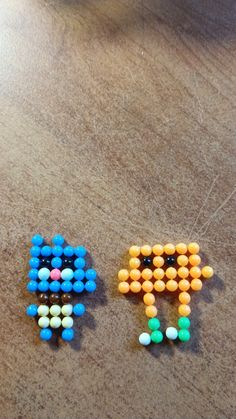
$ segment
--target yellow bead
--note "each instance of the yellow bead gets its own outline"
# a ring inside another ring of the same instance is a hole
[[[129,250],[129,253],[131,257],[138,257],[140,254],[140,248],[141,247],[137,246],[133,245],[135,246],[131,246]]]
[[[185,255],[181,255],[177,257],[177,262],[179,266],[186,266],[188,263],[188,257]]]
[[[191,299],[190,294],[186,292],[181,292],[179,295],[179,301],[182,302],[180,303],[185,305],[190,303]]]
[[[119,291],[123,294],[125,294],[129,292],[129,284],[126,282],[120,282],[118,287]]]
[[[173,255],[175,252],[175,246],[173,244],[169,243],[164,246],[164,250],[165,254],[169,255]]]
[[[154,270],[153,275],[156,280],[160,280],[164,278],[165,274],[164,270],[160,268],[158,268]]]
[[[143,282],[142,287],[143,291],[148,293],[151,292],[152,292],[153,288],[153,283],[150,281],[147,280]]]
[[[157,244],[153,246],[152,250],[154,255],[159,256],[161,256],[163,253],[163,246],[159,244]]]
[[[212,277],[214,273],[213,269],[209,266],[205,266],[203,267],[201,272],[203,277],[207,279],[211,278]]]
[[[181,316],[186,317],[191,313],[191,310],[189,306],[190,305],[182,304],[178,307],[178,311]]]
[[[167,280],[166,287],[168,290],[169,291],[173,292],[177,290],[178,286],[178,283],[174,280],[169,280],[168,282]]]
[[[146,280],[150,280],[152,278],[153,274],[151,269],[147,268],[146,268],[142,271],[142,275],[141,273],[143,279]]]
[[[179,255],[185,255],[183,254],[187,253],[187,245],[183,243],[180,243],[176,245],[176,249],[177,253],[181,254]]]
[[[138,258],[131,258],[129,261],[129,265],[131,269],[136,269],[140,267],[141,263],[140,259]]]
[[[179,281],[179,289],[182,291],[188,291],[190,287],[190,284],[188,280],[184,279],[183,279]]]
[[[191,242],[193,243],[189,243],[188,248],[189,253],[194,254],[195,254],[199,253],[200,249],[199,245],[197,244],[199,243]]]
[[[177,275],[177,272],[175,268],[171,267],[170,267],[166,269],[165,274],[168,279],[175,279]]]
[[[199,278],[201,275],[201,269],[199,267],[195,266],[190,269],[190,274],[192,278]]]
[[[164,264],[164,258],[160,256],[155,256],[153,259],[153,265],[158,268],[162,267]]]
[[[147,245],[145,245],[141,247],[141,252],[143,256],[150,256],[152,252],[152,250],[151,246]]]
[[[119,281],[127,281],[129,277],[129,273],[128,270],[124,269],[121,269],[118,273],[118,277]]]
[[[161,280],[156,280],[158,281],[155,281],[154,285],[154,289],[158,292],[163,292],[165,289],[165,282]]]
[[[155,306],[151,305],[149,306],[147,306],[145,310],[146,316],[150,318],[156,317],[157,315],[158,310],[157,309]]]
[[[145,305],[149,306],[154,304],[155,302],[155,298],[153,294],[151,293],[146,293],[143,298],[143,300],[145,304]]]
[[[192,290],[197,291],[201,290],[202,288],[202,282],[201,280],[196,278],[197,279],[193,279],[191,282],[191,286]]]
[[[139,293],[141,290],[141,286],[140,282],[136,281],[132,281],[130,284],[130,290],[134,293]]]
[[[189,276],[189,272],[188,268],[184,267],[180,267],[178,270],[178,275],[179,277],[184,279],[188,277]]]
[[[136,269],[132,269],[130,272],[130,274],[129,274],[131,279],[135,281],[137,281],[141,278],[141,274],[140,270]]]
[[[200,264],[201,263],[201,259],[199,255],[197,254],[192,254],[194,255],[190,255],[189,259],[189,263],[193,266],[196,266]]]

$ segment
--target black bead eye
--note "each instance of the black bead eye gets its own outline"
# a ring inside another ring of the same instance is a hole
[[[50,259],[44,258],[42,258],[41,261],[41,267],[50,267],[51,266],[51,262]]]
[[[166,259],[166,264],[170,266],[174,265],[176,262],[176,258],[173,256],[168,256]]]
[[[152,259],[149,257],[144,257],[143,260],[143,265],[146,266],[150,266],[152,263]]]
[[[73,260],[68,258],[65,258],[63,262],[63,267],[71,267],[73,264]]]

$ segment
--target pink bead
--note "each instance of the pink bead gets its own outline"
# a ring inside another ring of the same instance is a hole
[[[61,276],[61,271],[58,269],[54,269],[50,272],[50,276],[52,280],[59,280]]]

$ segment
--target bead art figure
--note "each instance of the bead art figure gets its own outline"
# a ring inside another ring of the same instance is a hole
[[[73,247],[64,244],[64,238],[60,235],[54,236],[52,240],[53,247],[46,245],[43,238],[38,234],[32,237],[32,246],[30,252],[31,257],[29,261],[30,269],[28,276],[29,280],[27,286],[27,290],[32,293],[36,292],[38,298],[39,304],[32,304],[27,307],[26,314],[31,317],[36,317],[40,328],[40,338],[46,341],[51,339],[52,335],[53,329],[61,329],[61,336],[63,340],[70,341],[74,339],[73,320],[72,315],[80,317],[85,313],[85,306],[80,303],[73,305],[73,294],[81,294],[84,290],[90,293],[96,291],[96,271],[93,269],[86,269],[86,261],[85,257],[87,252],[83,246]]]
[[[167,328],[164,335],[170,340],[179,340],[186,343],[190,338],[190,334],[189,330],[190,324],[189,316],[191,312],[189,303],[191,299],[189,291],[200,291],[202,287],[202,280],[199,278],[208,279],[213,276],[213,269],[209,266],[199,267],[201,259],[198,253],[200,249],[198,243],[189,243],[189,245],[182,243],[175,245],[169,243],[164,246],[157,244],[153,246],[145,245],[141,247],[137,246],[132,246],[129,250],[130,259],[129,262],[130,270],[122,269],[118,272],[119,285],[118,289],[123,294],[130,292],[136,293],[143,292],[143,300],[146,307],[145,311],[146,315],[149,319],[148,326],[151,332],[149,333],[142,333],[139,337],[139,342],[145,346],[149,345],[151,342],[158,343],[162,342],[164,337],[163,333],[160,329],[160,322],[157,316],[157,309],[155,305],[155,297],[154,293],[173,292],[177,291],[179,301],[178,314],[179,312],[178,326],[179,330],[172,326]]]

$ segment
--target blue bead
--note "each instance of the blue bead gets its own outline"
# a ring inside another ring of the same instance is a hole
[[[82,293],[84,289],[84,283],[81,281],[77,281],[75,282],[74,282],[73,286],[73,290],[77,293]]]
[[[86,282],[85,287],[86,291],[91,292],[91,293],[95,291],[96,289],[96,283],[94,281],[90,280]]]
[[[83,280],[85,276],[85,272],[81,269],[78,269],[74,271],[74,277],[76,281],[81,281]]]
[[[88,269],[85,274],[86,279],[89,280],[93,281],[95,280],[97,276],[97,272],[93,269]]]
[[[64,249],[64,254],[66,257],[70,257],[73,256],[74,252],[74,250],[72,246],[66,246]]]
[[[49,286],[51,292],[55,293],[59,292],[60,288],[61,288],[60,283],[59,281],[55,280],[56,281],[52,281]]]
[[[71,291],[72,289],[72,285],[70,281],[65,281],[63,282],[62,282],[61,286],[61,290],[66,293]]]
[[[41,250],[41,255],[45,257],[47,257],[51,255],[52,250],[50,246],[43,246]]]
[[[31,268],[37,268],[39,267],[40,261],[38,258],[34,257],[33,257],[29,260],[29,264]]]
[[[54,256],[59,257],[63,254],[63,249],[62,247],[57,245],[58,246],[54,246],[52,249],[52,252]]]
[[[80,257],[76,259],[75,258],[74,265],[77,269],[83,269],[85,266],[85,259],[84,259]]]
[[[84,315],[82,314],[84,314],[86,310],[85,311],[85,306],[83,304],[79,303],[77,304],[73,307],[73,311],[74,315],[80,317]]]
[[[52,242],[55,246],[56,245],[62,246],[64,242],[64,237],[62,235],[58,234],[56,235],[52,238]]]
[[[36,281],[30,280],[32,281],[29,281],[27,285],[27,289],[29,292],[33,292],[37,291],[38,287],[38,283]]]
[[[68,329],[64,329],[62,332],[62,336],[61,334],[63,340],[68,341],[69,341],[73,340],[74,336],[74,330],[71,328],[66,328]]]
[[[37,234],[33,236],[31,241],[33,245],[39,246],[42,245],[43,241],[43,237],[41,235]]]
[[[48,291],[49,287],[49,285],[48,281],[42,280],[44,281],[40,281],[38,285],[38,289],[40,292],[44,292]]]
[[[47,328],[45,328],[40,331],[40,336],[41,340],[47,341],[51,339],[52,335],[52,333],[51,329]]]
[[[30,255],[33,257],[38,257],[40,254],[41,250],[39,246],[33,246],[30,250]]]
[[[37,280],[38,276],[38,270],[36,269],[31,269],[28,274],[29,279],[33,280]]]
[[[87,252],[88,251],[84,248],[86,247],[80,246],[79,246],[75,248],[74,251],[76,256],[79,257],[85,257],[85,256]]]
[[[33,317],[37,315],[38,307],[37,305],[33,304],[29,305],[26,309],[26,314],[31,317]]]
[[[62,259],[59,257],[54,257],[51,262],[52,267],[55,268],[60,268],[62,265]]]

